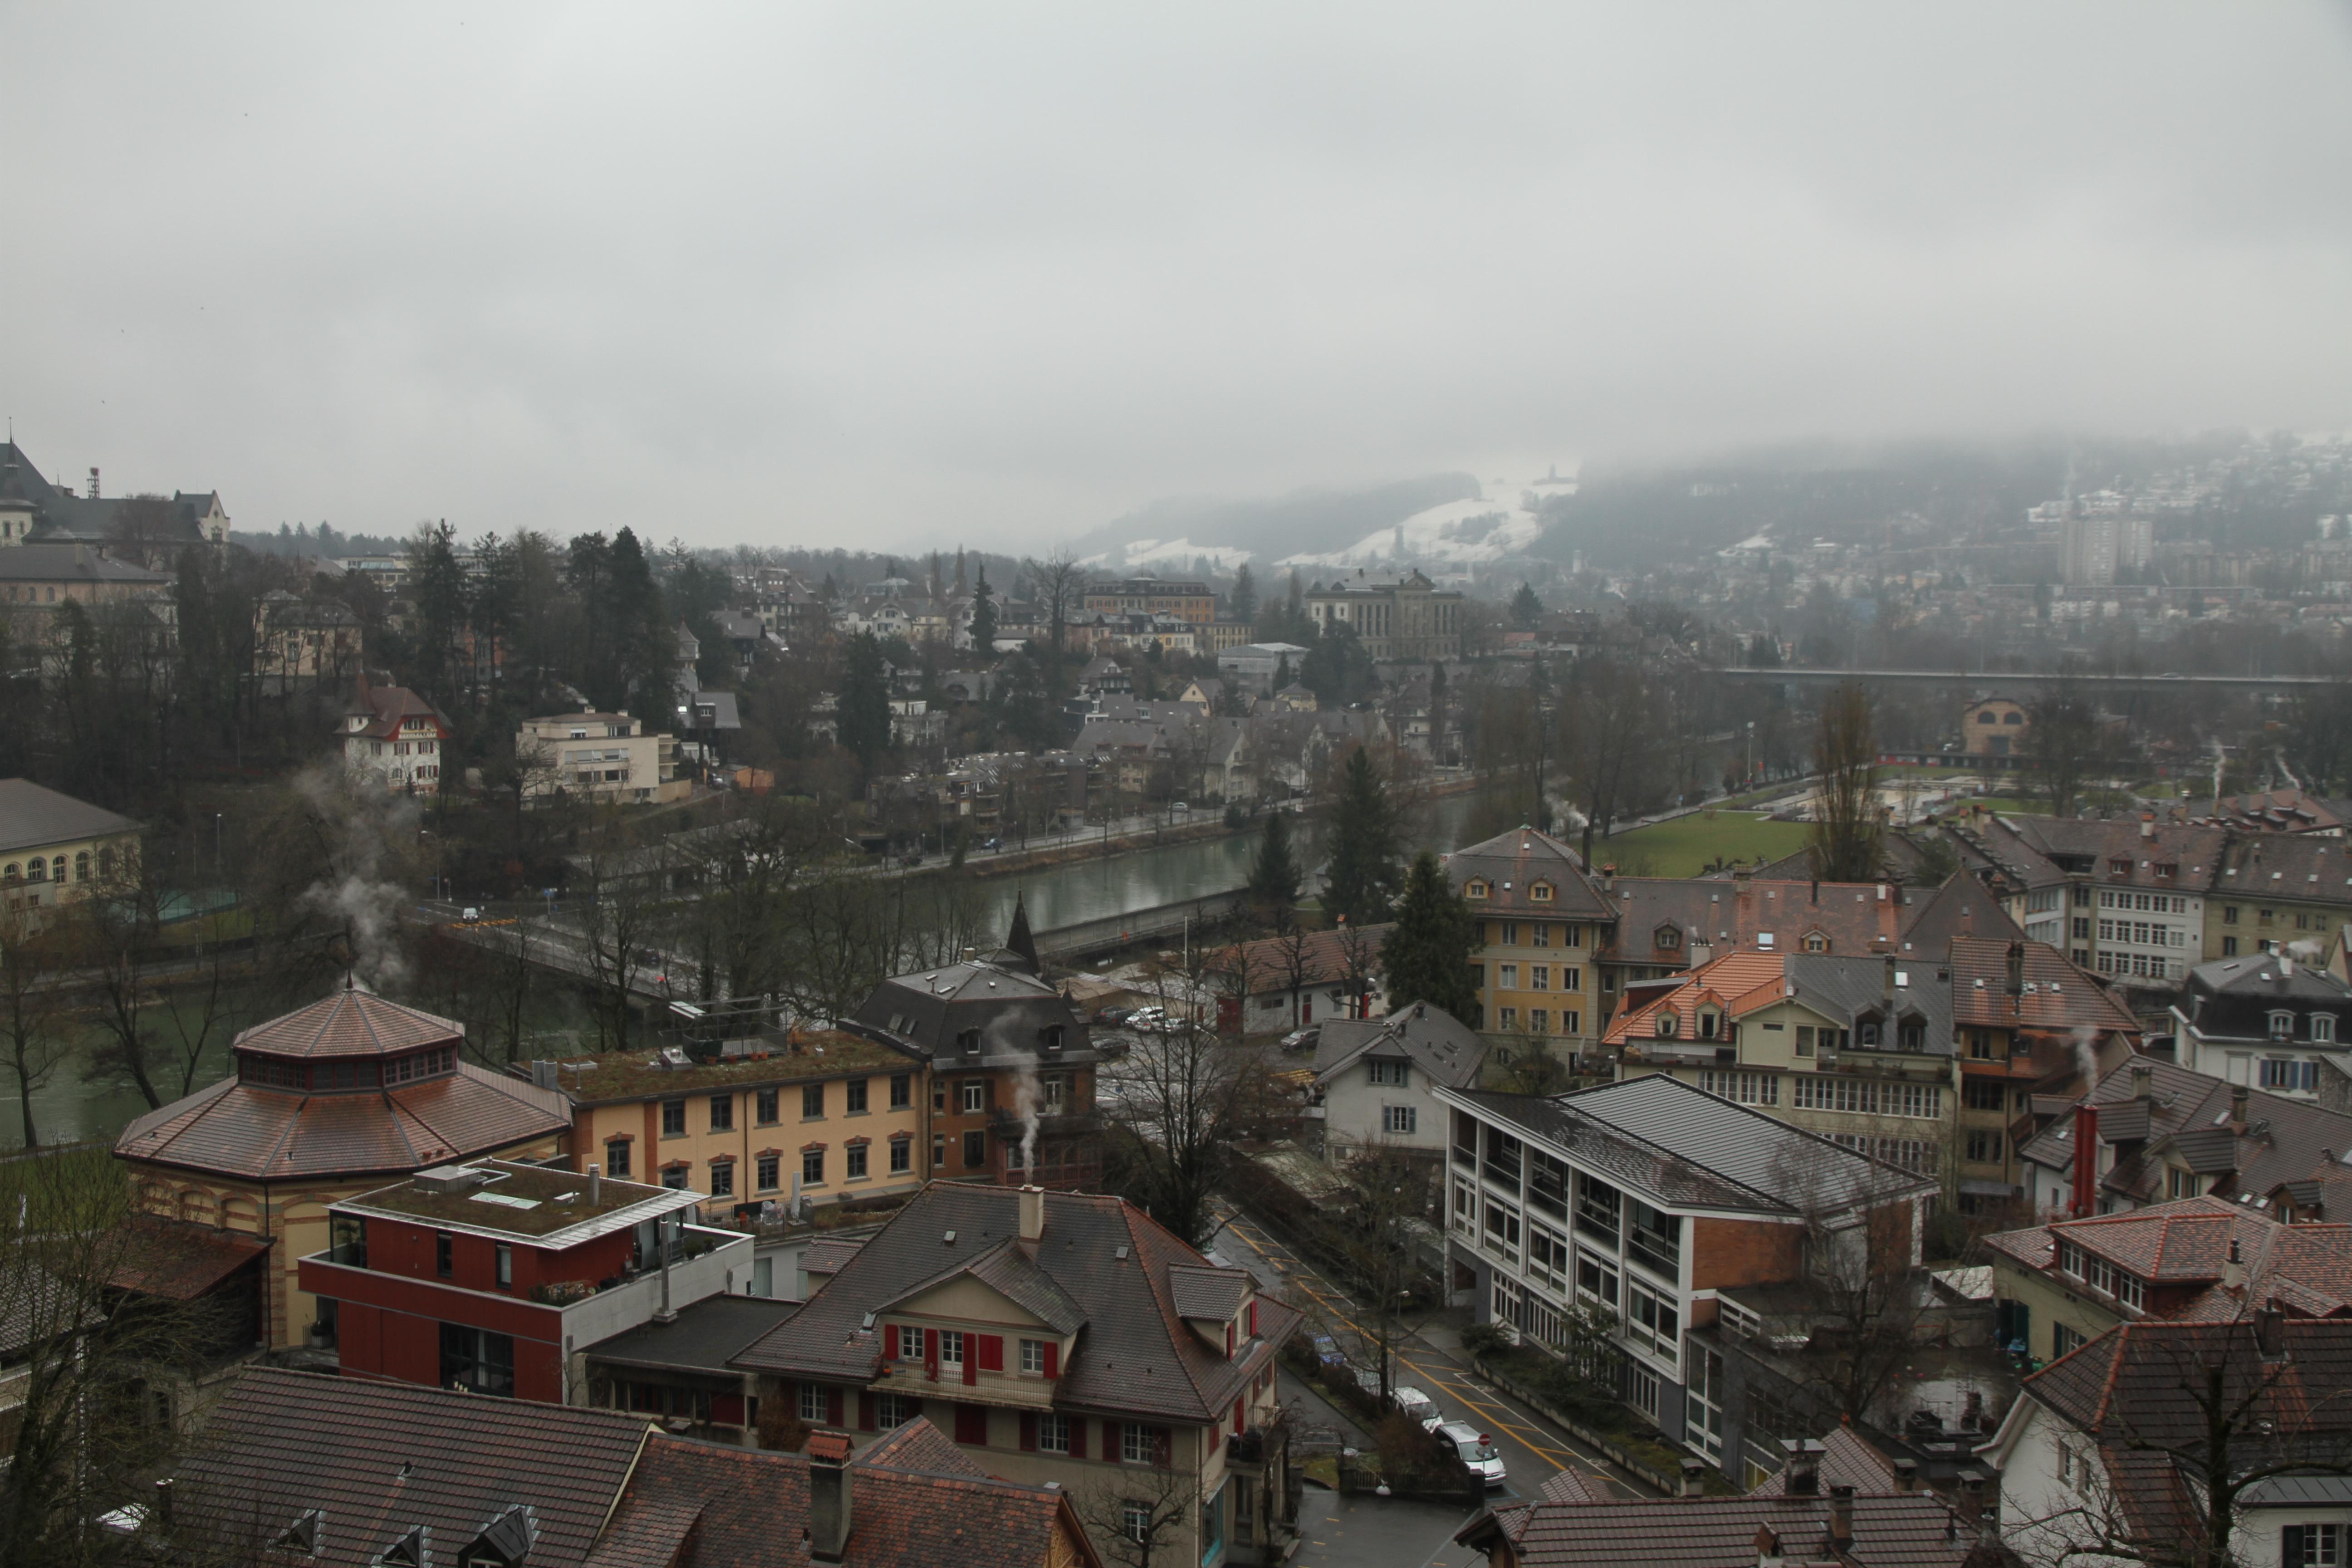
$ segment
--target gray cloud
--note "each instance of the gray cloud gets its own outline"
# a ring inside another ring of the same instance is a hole
[[[29,449],[64,475],[100,462],[114,489],[217,483],[243,527],[328,517],[345,528],[636,526],[703,542],[1046,542],[1165,492],[1248,492],[1479,466],[1819,436],[1999,433],[2041,426],[2352,426],[2352,142],[2341,133],[2352,34],[2340,7],[2081,6],[1554,8],[1184,5],[1149,15],[1103,6],[14,8],[11,88],[0,99],[14,223],[0,255],[9,326],[0,398]]]

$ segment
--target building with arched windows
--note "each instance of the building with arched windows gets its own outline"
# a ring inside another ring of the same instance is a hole
[[[135,866],[139,849],[139,824],[129,818],[20,778],[0,780],[0,890],[5,892],[8,910],[36,922],[46,917],[38,913],[88,896],[104,882]]]
[[[236,1037],[232,1074],[219,1082],[133,1121],[116,1142],[142,1211],[261,1237],[271,1246],[262,1276],[262,1338],[273,1349],[305,1343],[318,1320],[317,1303],[298,1287],[297,1262],[329,1247],[329,1205],[429,1167],[489,1155],[533,1161],[557,1155],[572,1117],[562,1094],[462,1060],[463,1026],[352,986]]]

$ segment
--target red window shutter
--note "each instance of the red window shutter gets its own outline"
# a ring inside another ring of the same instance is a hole
[[[860,1430],[869,1432],[876,1430],[876,1415],[874,1396],[869,1391],[860,1390],[858,1395],[858,1426]]]
[[[1216,1454],[1222,1440],[1222,1428],[1217,1423],[1212,1423],[1205,1430],[1206,1434],[1205,1453],[1211,1455]]]
[[[1258,1336],[1257,1315],[1257,1301],[1253,1298],[1247,1304],[1247,1320],[1250,1337],[1254,1339]]]
[[[1246,1429],[1246,1407],[1244,1399],[1237,1397],[1234,1408],[1234,1431],[1236,1436],[1242,1435]]]
[[[1070,1420],[1070,1458],[1082,1460],[1087,1457],[1087,1423],[1085,1418],[1073,1416]]]
[[[1228,1359],[1232,1358],[1235,1346],[1235,1328],[1231,1322],[1225,1326],[1225,1353]]]
[[[959,1444],[985,1447],[988,1440],[988,1411],[986,1406],[965,1405],[956,1406],[955,1436]]]
[[[1044,1360],[1043,1373],[1047,1380],[1058,1378],[1059,1346],[1057,1342],[1047,1341],[1044,1345]]]
[[[884,1355],[887,1360],[895,1361],[899,1358],[899,1330],[896,1324],[885,1325],[884,1335]]]
[[[999,1373],[1003,1371],[1003,1337],[999,1335],[980,1335],[979,1339],[979,1366],[982,1371]]]
[[[1034,1412],[1023,1412],[1020,1415],[1019,1446],[1024,1452],[1035,1452],[1037,1446],[1037,1417]]]
[[[937,1382],[940,1373],[940,1350],[938,1331],[925,1328],[922,1331],[924,1338],[924,1356],[927,1378]]]
[[[961,1364],[962,1382],[967,1385],[976,1384],[978,1369],[978,1348],[973,1342],[976,1336],[967,1335],[964,1348],[965,1352]]]
[[[827,1389],[827,1423],[836,1428],[845,1425],[845,1390],[838,1387]]]

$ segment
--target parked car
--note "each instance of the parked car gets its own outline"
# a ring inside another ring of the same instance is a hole
[[[1349,1366],[1348,1359],[1331,1335],[1318,1333],[1312,1337],[1311,1345],[1317,1361],[1326,1370],[1341,1370]]]
[[[1188,802],[1179,800],[1172,803],[1171,806],[1171,813],[1178,814],[1189,814],[1190,808]]]
[[[1478,1476],[1489,1489],[1503,1487],[1507,1479],[1506,1465],[1491,1436],[1465,1423],[1442,1421],[1432,1429],[1438,1436],[1453,1445],[1466,1468]]]
[[[1095,1022],[1115,1026],[1127,1022],[1132,1016],[1135,1009],[1120,1006],[1109,1006],[1098,1010],[1095,1016]]]
[[[1309,1026],[1294,1031],[1283,1037],[1279,1047],[1286,1051],[1312,1049],[1316,1045],[1319,1033],[1319,1026]]]
[[[1436,1405],[1426,1393],[1412,1386],[1398,1386],[1391,1391],[1393,1408],[1427,1430],[1442,1424],[1443,1418]]]

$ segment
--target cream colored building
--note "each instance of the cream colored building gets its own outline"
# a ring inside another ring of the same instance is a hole
[[[1354,575],[1311,588],[1304,596],[1304,607],[1321,633],[1343,623],[1353,627],[1365,652],[1376,659],[1454,658],[1461,654],[1464,599],[1460,592],[1439,589],[1417,569],[1392,579],[1370,579],[1360,570]]]
[[[85,898],[100,885],[135,868],[139,852],[139,825],[131,819],[20,778],[0,780],[0,880],[11,912],[41,910]]]
[[[677,742],[673,735],[651,732],[625,710],[615,713],[583,712],[526,719],[516,735],[516,751],[525,799],[543,799],[562,793],[609,803],[663,803],[684,798],[691,792],[691,781],[677,777]]]

